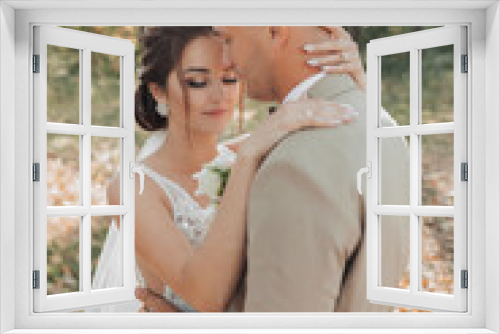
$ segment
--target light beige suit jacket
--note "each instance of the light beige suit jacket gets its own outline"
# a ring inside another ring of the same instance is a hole
[[[262,312],[371,312],[391,311],[392,307],[369,303],[366,297],[366,252],[364,199],[358,194],[356,180],[358,170],[366,166],[366,97],[348,75],[328,75],[313,86],[308,92],[310,97],[351,104],[360,114],[353,123],[332,129],[320,128],[302,130],[289,135],[276,146],[259,168],[251,187],[247,215],[247,260],[246,273],[228,307],[227,311]],[[384,139],[381,155],[383,162],[381,181],[384,204],[409,204],[409,152],[401,138]],[[409,221],[407,217],[386,216],[383,221],[382,236],[382,282],[384,286],[397,287],[406,263],[405,246]],[[387,119],[382,119],[385,126],[391,125]],[[363,179],[363,194],[366,190],[366,181]]]

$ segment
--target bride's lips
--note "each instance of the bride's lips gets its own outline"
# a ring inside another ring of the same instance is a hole
[[[226,113],[228,111],[225,109],[211,109],[203,113],[204,115],[213,116],[220,116]]]

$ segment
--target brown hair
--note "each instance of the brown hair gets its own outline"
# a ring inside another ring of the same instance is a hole
[[[157,109],[158,105],[155,99],[148,88],[148,83],[156,83],[161,89],[166,89],[167,85],[167,78],[170,73],[175,70],[183,91],[184,104],[186,107],[186,114],[189,118],[189,101],[186,86],[180,66],[183,53],[187,45],[196,38],[214,36],[218,35],[211,26],[190,26],[186,27],[168,26],[159,26],[157,27],[147,27],[144,33],[140,36],[139,41],[142,48],[142,72],[139,78],[140,82],[139,86],[135,94],[135,118],[137,123],[144,129],[148,131],[163,129],[168,127],[168,116],[164,116],[158,113]],[[242,103],[240,103],[240,119],[241,117],[241,107]],[[185,126],[188,128],[188,121]]]
[[[172,71],[178,69],[185,48],[194,39],[205,36],[211,36],[214,32],[212,27],[161,27],[147,27],[144,33],[140,36],[139,41],[142,48],[142,72],[139,78],[140,82],[139,86],[135,94],[135,114],[136,122],[145,130],[152,131],[168,127],[168,117],[159,114],[157,110],[158,104],[148,88],[148,83],[156,83],[161,89],[166,89],[167,85],[167,77]],[[184,89],[183,80],[180,80],[186,102],[187,98]]]

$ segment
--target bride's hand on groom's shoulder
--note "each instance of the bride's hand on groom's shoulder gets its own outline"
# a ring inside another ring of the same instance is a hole
[[[320,28],[330,34],[331,39],[318,43],[307,43],[304,47],[304,51],[308,55],[307,60],[307,64],[316,68],[320,68],[327,73],[338,74],[349,74],[362,90],[366,90],[366,76],[363,64],[359,52],[358,44],[353,40],[351,35],[341,26],[321,26]]]
[[[257,165],[278,142],[289,133],[305,128],[312,127],[336,127],[344,123],[348,123],[357,117],[357,112],[351,105],[343,105],[329,101],[317,99],[306,99],[304,95],[300,100],[283,104],[279,106],[276,112],[272,114],[254,130],[250,136],[242,143],[239,149],[238,156]]]

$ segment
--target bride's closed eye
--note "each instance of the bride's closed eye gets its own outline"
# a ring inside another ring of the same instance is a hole
[[[187,85],[192,88],[203,88],[207,86],[208,82],[206,81],[201,81],[189,79],[187,79],[186,82]]]
[[[238,83],[239,80],[235,77],[231,77],[233,78],[225,78],[223,79],[223,83],[228,84],[234,84]]]
[[[190,87],[195,89],[204,88],[208,85],[210,81],[208,80],[202,80],[186,79],[186,84]],[[236,77],[229,77],[227,78],[223,78],[222,81],[224,84],[231,85],[235,84],[239,81]]]

